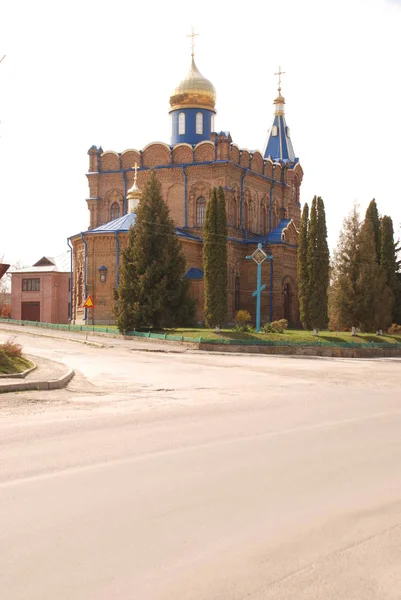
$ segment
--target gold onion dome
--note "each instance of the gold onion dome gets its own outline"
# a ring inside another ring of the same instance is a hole
[[[170,98],[171,111],[184,108],[198,108],[212,110],[215,112],[216,92],[212,83],[202,75],[198,69],[192,55],[191,67],[188,74],[175,89]]]

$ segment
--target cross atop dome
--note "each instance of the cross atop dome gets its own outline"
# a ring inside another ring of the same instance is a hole
[[[281,78],[284,73],[279,66],[278,72],[273,74],[278,77],[278,95],[274,102],[275,107],[273,124],[269,133],[268,139],[264,156],[266,158],[270,158],[275,161],[283,161],[293,163],[296,161],[295,156],[290,135],[290,130],[286,123],[284,110],[285,100],[281,93]]]
[[[281,95],[281,76],[287,73],[281,71],[281,67],[279,65],[279,69],[278,72],[275,73],[276,76],[278,76],[278,90],[280,97]]]
[[[194,32],[194,27],[192,27],[191,32],[192,33],[186,36],[191,38],[191,54],[192,58],[194,57],[195,39],[194,39],[195,37],[201,35],[199,34]]]

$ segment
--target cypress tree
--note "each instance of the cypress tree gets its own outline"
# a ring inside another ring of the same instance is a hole
[[[223,323],[226,317],[227,311],[227,225],[224,190],[220,186],[219,190],[213,187],[210,199],[207,206],[204,227],[203,254],[204,278],[204,311],[206,324],[210,327],[220,327]]]
[[[394,232],[392,219],[388,216],[384,216],[381,221],[380,236],[380,265],[385,275],[386,283],[392,292],[394,301],[392,313],[392,320],[396,323],[401,322],[400,305],[401,287],[397,276],[399,269],[399,262],[397,257],[398,253],[397,245],[394,241]]]
[[[387,328],[391,323],[393,298],[393,294],[386,282],[386,275],[382,267],[378,264],[377,260],[375,239],[373,225],[370,219],[366,219],[360,230],[359,237],[358,257],[359,263],[359,274],[357,284],[358,291],[357,314],[359,325],[363,331],[375,331]]]
[[[365,221],[370,221],[372,228],[372,233],[374,240],[377,262],[380,263],[380,252],[381,254],[380,245],[380,219],[377,206],[375,199],[372,199],[367,209],[365,217]]]
[[[156,328],[169,327],[188,323],[194,315],[194,304],[188,296],[189,282],[184,279],[185,269],[185,257],[167,206],[162,197],[161,186],[156,174],[152,172],[150,178],[144,187],[141,201],[136,212],[136,221],[128,236],[128,244],[122,254],[122,263],[120,269],[120,282],[117,294],[116,323],[121,332],[148,327]]]
[[[228,291],[228,262],[227,239],[227,220],[225,195],[222,187],[220,186],[217,192],[217,237],[216,241],[218,245],[218,267],[216,275],[216,293],[218,296],[216,318],[218,324],[223,325],[227,315]]]
[[[319,299],[318,295],[319,291],[319,285],[318,276],[319,278],[317,259],[317,239],[318,231],[317,208],[317,198],[314,196],[311,207],[308,231],[307,259],[308,277],[309,286],[308,289],[308,315],[310,323],[313,329],[318,329],[317,322],[319,318]]]
[[[309,300],[309,283],[307,257],[308,241],[308,226],[309,208],[307,203],[305,203],[302,214],[298,243],[297,262],[298,295],[299,305],[300,319],[304,329],[310,329],[308,298]]]
[[[314,329],[325,329],[328,324],[328,294],[330,266],[330,257],[327,239],[327,231],[324,202],[321,197],[317,197],[317,222],[316,245],[316,252],[315,269],[316,273],[315,282],[315,294],[316,298],[315,309],[315,313],[312,318],[312,325]]]

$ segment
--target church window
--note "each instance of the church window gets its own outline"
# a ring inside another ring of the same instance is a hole
[[[118,203],[116,202],[115,202],[111,205],[110,214],[111,220],[113,220],[119,218],[120,214],[120,207]]]
[[[206,202],[205,197],[201,196],[197,199],[196,206],[196,225],[200,227],[201,226],[203,226],[205,218],[206,210]]]
[[[214,116],[215,115],[212,115],[211,120],[211,131],[213,132],[215,131]]]
[[[274,138],[275,137],[278,135],[278,129],[276,125],[273,125],[271,132],[271,134]]]
[[[200,134],[199,135],[203,134],[203,114],[200,112],[199,111],[196,115],[196,134]]]
[[[181,112],[179,115],[178,122],[178,134],[180,135],[184,135],[185,133],[186,126],[185,119],[185,113]]]
[[[290,129],[287,125],[286,130],[286,134],[289,139],[290,137]]]

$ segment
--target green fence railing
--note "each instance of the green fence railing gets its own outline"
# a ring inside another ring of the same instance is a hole
[[[376,342],[370,341],[358,343],[358,342],[331,341],[320,339],[313,341],[305,341],[242,339],[238,339],[226,337],[222,334],[221,338],[208,338],[203,336],[195,337],[190,337],[174,334],[133,331],[127,332],[127,336],[132,337],[179,342],[196,343],[204,343],[212,345],[260,346],[287,347],[317,347],[360,348],[392,348],[401,349],[401,338],[399,342]],[[70,331],[102,333],[118,335],[119,333],[115,326],[109,326],[66,324],[59,324],[31,321],[0,318],[0,323],[9,323],[48,329]]]

